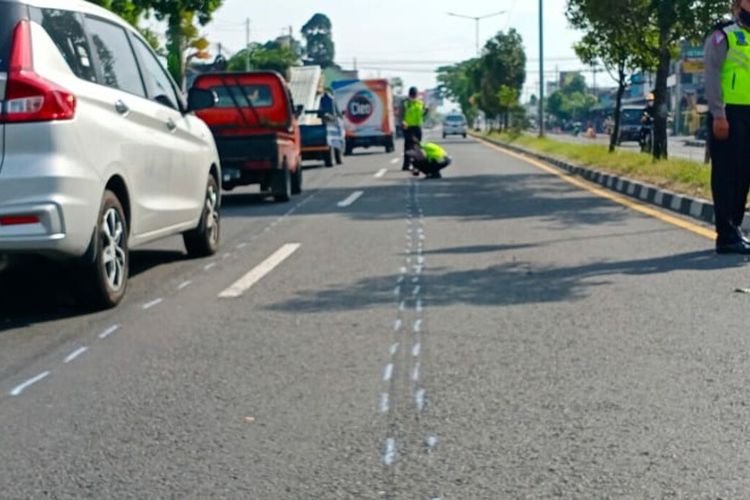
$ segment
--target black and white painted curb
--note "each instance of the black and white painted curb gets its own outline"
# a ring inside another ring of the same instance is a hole
[[[524,148],[498,140],[480,136],[474,136],[479,139],[521,154],[532,157],[550,164],[570,173],[632,198],[654,205],[709,224],[714,224],[714,207],[712,202],[698,198],[676,193],[636,180],[586,167],[580,166]]]

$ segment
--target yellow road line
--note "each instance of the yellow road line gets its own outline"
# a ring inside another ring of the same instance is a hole
[[[714,240],[716,236],[715,231],[681,218],[664,213],[651,207],[608,190],[594,186],[567,173],[536,160],[506,149],[484,140],[479,141],[486,146],[523,161],[560,178],[566,182],[594,194],[665,222],[689,231],[695,234]]]

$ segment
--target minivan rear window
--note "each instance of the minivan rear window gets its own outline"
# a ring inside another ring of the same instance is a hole
[[[28,9],[25,5],[18,3],[11,3],[0,1],[0,72],[7,72],[14,30],[20,20],[28,18]]]
[[[88,81],[95,82],[96,78],[88,42],[84,30],[80,14],[70,11],[54,9],[42,9],[32,8],[31,13],[32,20],[43,26],[72,70],[78,77]]]

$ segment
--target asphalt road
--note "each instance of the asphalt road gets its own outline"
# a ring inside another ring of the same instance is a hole
[[[750,487],[750,373],[749,296],[734,291],[750,285],[746,259],[713,255],[711,240],[600,197],[521,160],[470,140],[443,141],[455,160],[442,180],[416,180],[402,173],[394,155],[362,154],[351,157],[343,168],[306,170],[306,192],[289,204],[274,204],[248,192],[226,195],[222,253],[208,260],[186,260],[177,238],[133,253],[134,277],[124,304],[116,310],[89,315],[66,296],[76,281],[57,267],[32,262],[0,278],[0,498],[237,498],[270,499],[396,498],[400,499],[601,498],[747,498]]]

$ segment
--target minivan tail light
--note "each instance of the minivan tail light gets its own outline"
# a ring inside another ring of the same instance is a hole
[[[0,226],[13,226],[22,225],[37,224],[41,222],[39,216],[33,215],[27,216],[6,216],[0,217]]]
[[[61,120],[70,120],[75,117],[76,105],[76,97],[68,91],[35,73],[33,63],[30,20],[21,20],[14,30],[12,48],[8,68],[5,99],[0,122],[9,123],[54,121]]]

